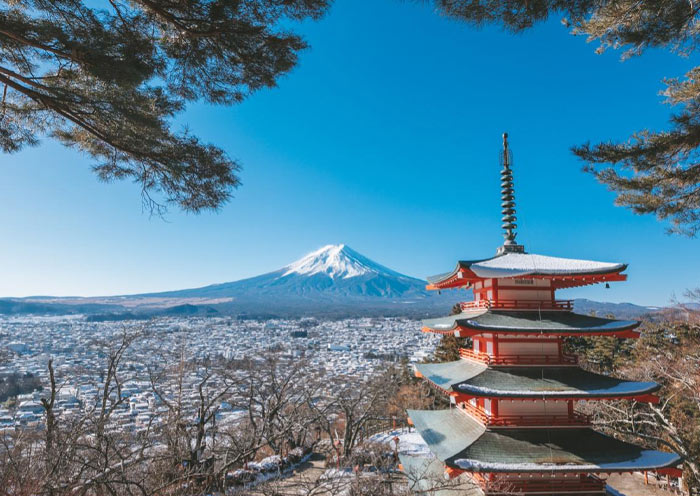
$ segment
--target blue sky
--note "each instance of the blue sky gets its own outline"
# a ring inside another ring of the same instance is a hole
[[[583,171],[568,148],[587,141],[619,140],[644,127],[665,128],[670,109],[662,103],[663,77],[680,76],[697,62],[658,51],[621,63],[617,52],[595,55],[595,45],[568,34],[557,19],[518,36],[493,28],[479,30],[438,16],[426,3],[395,0],[337,0],[328,16],[301,29],[312,48],[301,55],[301,64],[274,89],[257,93],[241,105],[225,108],[194,104],[175,123],[220,146],[243,164],[242,186],[221,212],[189,216],[172,209],[164,221],[141,212],[138,186],[128,183],[100,184],[90,170],[90,160],[47,139],[38,147],[13,155],[1,155],[0,208],[0,296],[121,294],[184,288],[243,278],[276,269],[323,245],[341,242],[393,269],[419,278],[453,268],[456,259],[489,257],[501,242],[498,155],[502,131],[508,131],[515,158],[514,172],[519,219],[518,240],[534,253],[630,263],[628,282],[569,291],[563,296],[663,305],[686,288],[700,286],[699,240],[668,236],[654,217],[641,217],[613,205],[613,195]]]

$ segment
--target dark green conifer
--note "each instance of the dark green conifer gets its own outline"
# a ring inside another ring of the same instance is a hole
[[[331,0],[184,0],[111,0],[107,2],[26,0],[6,2],[0,8],[0,149],[10,153],[36,143],[42,135],[52,136],[65,144],[79,149],[95,159],[94,169],[102,180],[130,179],[140,184],[147,207],[158,210],[172,202],[191,212],[221,207],[238,183],[238,163],[217,147],[203,142],[188,132],[171,130],[171,118],[183,110],[187,102],[198,100],[215,104],[235,104],[257,89],[274,86],[278,78],[296,65],[298,52],[307,46],[303,40],[288,29],[289,21],[317,18],[325,12]]]
[[[460,348],[468,347],[467,338],[458,338],[451,334],[443,335],[434,353],[432,362],[444,362],[457,360],[460,358],[459,351]]]

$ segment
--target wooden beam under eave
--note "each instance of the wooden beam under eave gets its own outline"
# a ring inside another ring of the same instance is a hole
[[[653,394],[646,394],[644,395],[636,396],[632,398],[634,400],[641,403],[646,403],[657,404],[660,402],[660,398],[657,395]],[[623,399],[625,399],[624,396]]]
[[[466,471],[458,469],[451,467],[446,467],[445,471],[449,478],[449,479],[453,479],[459,476],[465,472]]]

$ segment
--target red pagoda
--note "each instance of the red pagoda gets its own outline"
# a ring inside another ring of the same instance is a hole
[[[502,210],[505,241],[493,258],[459,262],[453,271],[428,278],[428,290],[471,289],[475,299],[461,304],[461,314],[425,321],[423,331],[471,338],[472,348],[460,350],[461,359],[453,362],[416,365],[416,374],[449,397],[451,408],[443,410],[408,410],[410,420],[450,478],[464,473],[487,495],[515,494],[540,495],[606,495],[605,474],[640,471],[652,471],[677,475],[680,458],[677,454],[649,450],[606,436],[592,429],[589,418],[576,410],[579,401],[631,400],[641,402],[658,402],[655,392],[661,387],[654,382],[633,382],[585,371],[577,365],[577,357],[566,353],[563,347],[564,336],[636,338],[639,322],[603,318],[573,313],[572,300],[556,300],[555,290],[625,280],[625,264],[559,258],[527,253],[522,245],[516,243],[516,214],[511,165],[512,159],[504,133],[502,160]],[[415,465],[415,458],[402,456],[402,466]]]

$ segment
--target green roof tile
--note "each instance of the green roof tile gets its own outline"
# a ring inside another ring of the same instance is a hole
[[[564,311],[505,311],[489,310],[478,312],[466,312],[441,318],[424,320],[423,325],[431,329],[439,331],[450,331],[462,327],[484,332],[508,332],[512,333],[523,332],[567,332],[584,333],[617,332],[636,328],[640,322],[616,320],[577,314],[572,312]]]
[[[444,410],[407,410],[408,415],[411,420],[432,452],[442,461],[452,457],[460,452],[466,447],[478,439],[486,430],[484,425],[455,408]]]
[[[586,371],[578,367],[503,367],[489,368],[480,362],[464,359],[455,361],[432,364],[416,364],[416,368],[423,377],[442,389],[474,396],[493,397],[523,397],[532,398],[555,397],[608,397],[635,396],[653,393],[661,387],[657,383],[629,381]]]
[[[645,449],[607,436],[588,428],[552,428],[508,429],[486,430],[479,422],[457,409],[431,411],[408,410],[409,416],[430,449],[437,458],[451,467],[470,471],[493,472],[607,472],[649,470],[677,465],[681,458],[675,454]]]
[[[452,384],[452,391],[478,396],[532,397],[537,398],[557,396],[570,397],[603,397],[634,396],[652,393],[661,387],[657,383],[628,381],[586,371],[578,367],[499,367],[489,369],[462,382]]]
[[[446,461],[448,465],[475,471],[498,472],[533,472],[545,470],[566,471],[632,471],[660,468],[675,465],[680,462],[680,457],[675,454],[645,449],[607,436],[588,428],[574,429],[507,429],[489,431],[462,451]]]

